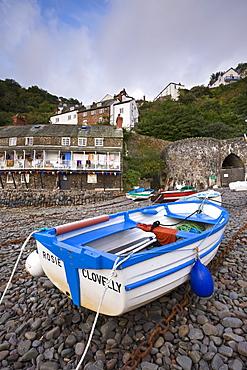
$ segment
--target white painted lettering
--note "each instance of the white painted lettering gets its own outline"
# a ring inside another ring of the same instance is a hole
[[[84,278],[99,284],[105,286],[107,282],[107,278],[105,276],[98,274],[94,272],[90,272],[89,270],[82,269],[81,271],[82,275]],[[122,292],[121,291],[121,283],[111,280],[110,284],[109,285],[109,289],[110,289],[118,293]]]

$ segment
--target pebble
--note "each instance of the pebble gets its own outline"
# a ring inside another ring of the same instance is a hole
[[[184,307],[182,313],[173,318],[167,331],[155,338],[150,353],[139,361],[136,368],[140,370],[247,370],[247,274],[246,270],[247,256],[247,227],[236,236],[236,232],[245,225],[247,218],[247,192],[232,192],[228,189],[220,189],[226,208],[231,215],[220,248],[222,252],[231,241],[231,247],[213,274],[215,286],[214,294],[208,299],[202,299],[193,295],[190,303]],[[4,370],[75,370],[86,347],[96,313],[86,309],[77,307],[46,278],[33,278],[26,276],[23,267],[27,256],[35,247],[35,240],[30,240],[27,248],[23,253],[15,275],[22,278],[13,279],[0,307],[0,368]],[[90,345],[80,370],[119,370],[130,362],[132,351],[149,338],[161,318],[166,318],[171,314],[173,306],[183,300],[183,293],[191,289],[188,282],[167,295],[133,311],[118,317],[99,316]],[[112,213],[147,205],[149,201],[144,201],[140,204],[126,200],[121,204],[118,197],[115,204],[110,201],[105,201],[97,205],[93,205],[40,208],[21,208],[17,209],[4,208],[0,210],[1,222],[0,273],[6,283],[23,243],[17,240],[29,235],[35,229],[46,227],[53,227],[58,224],[106,213]],[[5,285],[1,284],[0,295],[4,292]]]

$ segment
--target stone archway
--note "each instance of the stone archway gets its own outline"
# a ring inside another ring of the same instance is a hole
[[[227,156],[224,160],[222,164],[221,175],[221,185],[224,186],[228,186],[230,182],[240,181],[244,181],[245,179],[245,168],[243,163],[241,159],[236,155],[232,153],[231,154]]]

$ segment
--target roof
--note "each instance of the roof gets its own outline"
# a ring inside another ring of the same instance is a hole
[[[129,103],[133,101],[135,101],[135,99],[133,98],[129,98],[128,100],[120,101],[114,104],[114,106],[124,104]]]
[[[114,126],[94,125],[96,126],[86,126],[59,124],[47,124],[43,125],[37,125],[15,126],[6,126],[0,127],[0,138],[21,137],[104,137],[104,138],[108,137],[123,138],[123,133],[122,129],[118,129]]]
[[[117,99],[108,99],[110,100],[105,100],[95,103],[91,105],[90,104],[90,108],[83,107],[78,110],[78,112],[90,111],[92,110],[104,108],[111,106],[116,100]]]

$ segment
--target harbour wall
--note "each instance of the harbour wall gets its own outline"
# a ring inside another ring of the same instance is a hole
[[[117,196],[116,192],[111,191],[103,192],[84,192],[73,190],[68,190],[64,191],[60,190],[17,190],[13,189],[12,191],[8,190],[2,190],[0,194],[0,207],[40,207],[84,205],[98,203],[115,198]]]

